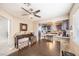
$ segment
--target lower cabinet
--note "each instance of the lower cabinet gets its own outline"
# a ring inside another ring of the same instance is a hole
[[[25,47],[30,46],[36,42],[37,41],[35,36],[27,36],[29,37],[24,36],[26,37],[22,36],[23,37],[19,36],[22,38],[17,39],[16,37],[15,42],[15,46],[17,49],[21,49]]]
[[[18,42],[18,47],[19,49],[23,48],[27,46],[29,46],[29,38],[21,38],[23,39],[19,39]]]

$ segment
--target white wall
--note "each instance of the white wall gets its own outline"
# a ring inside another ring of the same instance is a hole
[[[79,23],[78,21],[79,20],[77,16],[79,16],[79,14],[76,14],[77,11],[79,10],[79,4],[75,4],[72,9],[70,13],[70,28],[72,26],[72,30],[70,30],[70,37],[71,39],[70,39],[70,49],[69,50],[71,52],[79,56],[79,44],[78,43],[79,43],[79,41],[78,40],[76,40],[76,36],[78,35],[76,34],[76,23],[75,22],[77,20],[77,22]],[[77,19],[78,19],[78,20]],[[78,25],[77,26],[78,26]]]

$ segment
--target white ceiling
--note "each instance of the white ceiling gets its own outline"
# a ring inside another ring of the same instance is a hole
[[[45,19],[43,20],[47,19],[51,19],[55,17],[62,16],[68,14],[72,6],[72,3],[56,3],[58,4],[54,3],[49,3],[51,4],[47,3],[32,3],[30,7],[28,8],[27,6],[22,3],[1,3],[0,6],[0,8],[4,9],[6,11],[12,15],[20,18],[25,18],[30,16],[22,16],[22,15],[27,13],[25,11],[20,8],[23,7],[28,10],[30,8],[33,8],[35,10],[33,11],[40,9],[40,12],[38,14],[42,17],[40,18],[39,18],[32,16],[34,20],[41,19]]]

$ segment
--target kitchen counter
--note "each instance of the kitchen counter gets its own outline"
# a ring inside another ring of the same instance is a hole
[[[56,40],[68,39],[70,39],[70,37],[59,36],[55,36],[53,37],[55,41],[56,37],[58,39]]]
[[[67,51],[69,48],[70,37],[66,37],[58,36],[54,36],[53,39],[55,41],[59,41],[60,43],[60,55],[62,55],[62,51]]]

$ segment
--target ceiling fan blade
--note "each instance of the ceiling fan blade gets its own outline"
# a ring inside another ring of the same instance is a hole
[[[39,10],[38,10],[33,13],[37,13],[41,11]]]
[[[42,16],[37,15],[33,15],[40,18]]]
[[[29,11],[22,7],[22,9],[29,13],[30,15],[31,13]]]

